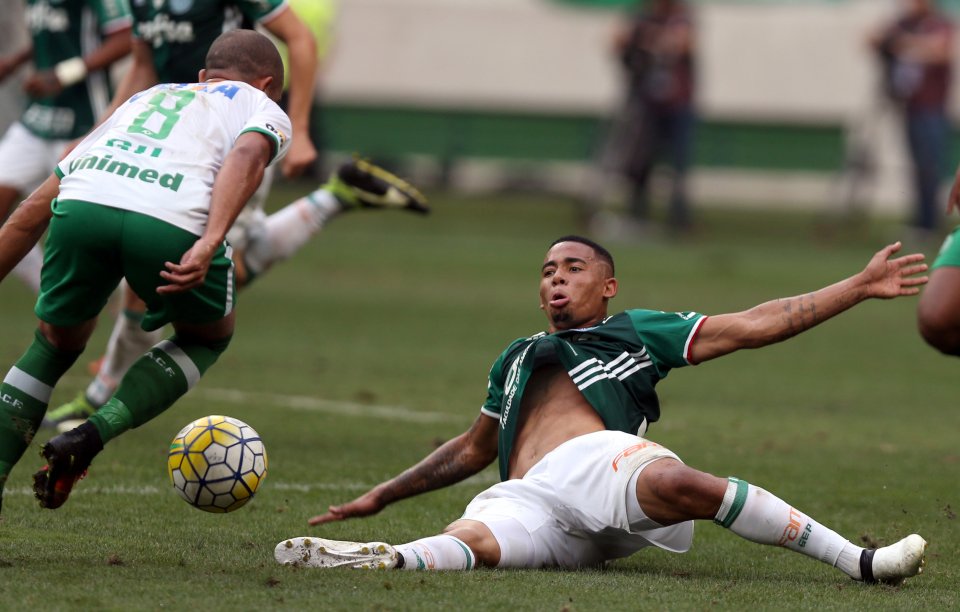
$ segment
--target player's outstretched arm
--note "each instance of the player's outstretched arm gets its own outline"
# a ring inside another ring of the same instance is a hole
[[[923,254],[913,254],[891,259],[892,255],[900,250],[902,244],[898,242],[885,247],[874,255],[863,271],[836,283],[808,294],[769,301],[742,312],[708,317],[704,322],[690,350],[692,363],[700,363],[745,348],[758,348],[785,340],[811,328],[870,298],[886,299],[917,294],[920,286],[927,282],[928,276],[915,276],[927,270]]]
[[[0,228],[0,283],[38,241],[47,227],[52,216],[51,203],[58,193],[60,181],[56,174],[52,175],[22,202]]]
[[[491,463],[497,456],[498,419],[481,414],[467,431],[442,445],[420,462],[397,476],[378,485],[363,495],[345,504],[329,507],[328,512],[309,519],[309,524],[314,525],[375,514],[391,503],[422,493],[448,486],[461,481],[479,472]]]
[[[169,284],[158,287],[157,292],[161,294],[177,293],[189,290],[203,283],[214,254],[223,242],[227,233],[246,203],[260,185],[266,167],[271,159],[273,144],[259,132],[246,132],[239,136],[217,175],[213,185],[208,219],[204,233],[184,255],[178,263],[166,262],[166,269],[159,274]]]

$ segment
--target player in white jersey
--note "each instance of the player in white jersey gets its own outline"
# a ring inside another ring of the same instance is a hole
[[[608,317],[607,305],[619,290],[611,254],[599,244],[579,236],[565,236],[552,243],[541,265],[540,306],[547,316],[549,330],[512,342],[491,367],[486,401],[471,428],[438,448],[422,461],[358,497],[308,521],[313,525],[374,514],[394,502],[461,481],[499,458],[502,481],[476,496],[462,515],[439,534],[394,547],[382,542],[364,543],[301,536],[277,544],[276,561],[295,566],[465,570],[476,566],[572,569],[595,566],[651,546],[682,553],[692,545],[693,519],[711,520],[748,541],[783,547],[832,565],[856,580],[897,583],[921,571],[926,542],[916,533],[875,551],[861,548],[769,492],[737,478],[720,478],[685,465],[674,453],[643,436],[648,422],[659,418],[659,403],[653,386],[672,369],[711,360],[740,349],[757,348],[789,338],[865,300],[916,294],[927,277],[912,276],[925,270],[922,253],[890,259],[901,245],[889,245],[876,254],[862,272],[809,294],[767,302],[745,311],[708,317],[691,312],[628,311]]]
[[[128,371],[114,396],[82,426],[50,439],[41,450],[48,464],[34,476],[34,489],[42,507],[57,508],[65,502],[73,486],[106,442],[154,418],[190,389],[228,346],[234,330],[236,292],[232,251],[224,236],[261,181],[266,167],[283,156],[290,145],[291,122],[278,105],[284,72],[276,47],[264,36],[247,29],[222,34],[211,46],[197,84],[164,84],[133,96],[99,128],[82,141],[44,184],[19,206],[0,231],[0,281],[49,226],[40,293],[35,311],[41,321],[33,343],[5,376],[0,387],[0,486],[29,444],[39,425],[56,382],[79,356],[94,328],[97,316],[122,277],[148,304],[144,325],[151,330],[172,322],[174,335],[149,349]]]
[[[134,3],[132,7],[134,22],[133,65],[120,87],[118,97],[155,84],[158,78],[175,83],[193,76],[184,76],[184,71],[196,70],[190,64],[200,61],[216,32],[236,27],[239,16],[263,29],[283,44],[289,58],[289,111],[294,127],[294,146],[282,165],[287,176],[301,172],[316,156],[307,131],[318,49],[309,29],[285,0],[199,0],[179,11],[162,4]],[[229,233],[228,240],[236,250],[237,282],[241,288],[279,262],[289,258],[308,244],[338,213],[358,207],[397,208],[426,213],[424,196],[403,180],[361,159],[342,165],[326,184],[268,216],[263,210],[274,172],[272,167]],[[142,329],[143,303],[126,290],[123,308],[115,323],[105,353],[92,380],[74,399],[49,411],[42,424],[64,431],[90,415],[111,396],[124,372],[143,351],[160,340],[160,330],[151,333]]]

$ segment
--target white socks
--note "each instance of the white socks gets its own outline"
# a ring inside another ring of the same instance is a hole
[[[41,270],[43,262],[43,254],[41,248],[36,244],[24,257],[12,271],[13,274],[19,278],[32,289],[35,293],[39,293]]]
[[[457,538],[449,535],[438,535],[425,538],[406,544],[395,546],[396,551],[402,556],[404,561],[402,569],[409,570],[425,569],[430,570],[469,570],[474,568],[476,564],[475,556],[468,546]]]
[[[163,339],[163,328],[150,332],[145,331],[139,326],[144,314],[124,309],[116,320],[98,373],[88,386],[85,392],[88,401],[96,407],[103,405],[113,394],[120,380],[133,363],[148,350]]]
[[[815,521],[765,490],[735,478],[730,478],[726,493],[714,522],[755,543],[782,546],[796,552],[812,557],[836,567],[855,579],[861,579],[859,564],[862,548],[854,545],[838,534]]]
[[[321,188],[295,201],[268,217],[261,231],[252,232],[244,256],[244,262],[248,270],[254,275],[260,274],[277,262],[288,258],[308,243],[313,236],[334,216],[342,211],[342,206],[332,193]]]

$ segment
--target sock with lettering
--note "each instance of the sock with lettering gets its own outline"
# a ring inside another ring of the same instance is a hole
[[[744,538],[755,543],[781,546],[814,558],[838,568],[853,578],[860,579],[859,559],[862,548],[854,545],[837,533],[822,525],[764,489],[751,485],[744,481],[730,477],[723,501],[715,519],[716,523]]]
[[[407,544],[399,545],[395,547],[398,553],[403,559],[403,565],[398,564],[398,568],[409,570],[469,570],[474,568],[476,564],[475,556],[469,547],[458,538],[448,535],[438,535],[421,539]]]
[[[217,359],[229,344],[230,337],[211,343],[200,343],[180,338],[176,334],[169,339],[162,341],[152,348],[132,365],[121,381],[116,393],[89,419],[97,429],[104,444],[126,431],[144,424],[163,412],[197,383],[202,375]]]
[[[64,351],[56,348],[37,330],[32,344],[8,372],[0,385],[0,494],[9,473],[32,441],[47,408],[54,386],[80,355],[81,351]]]

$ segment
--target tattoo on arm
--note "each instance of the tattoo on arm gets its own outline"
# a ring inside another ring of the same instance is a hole
[[[818,313],[816,296],[812,293],[779,300],[782,304],[784,327],[779,339],[785,339],[798,334],[816,325],[821,322]]]
[[[383,485],[382,496],[387,503],[451,485],[461,481],[477,473],[486,467],[496,457],[487,457],[481,448],[474,447],[470,437],[473,430],[445,443],[420,462]]]

